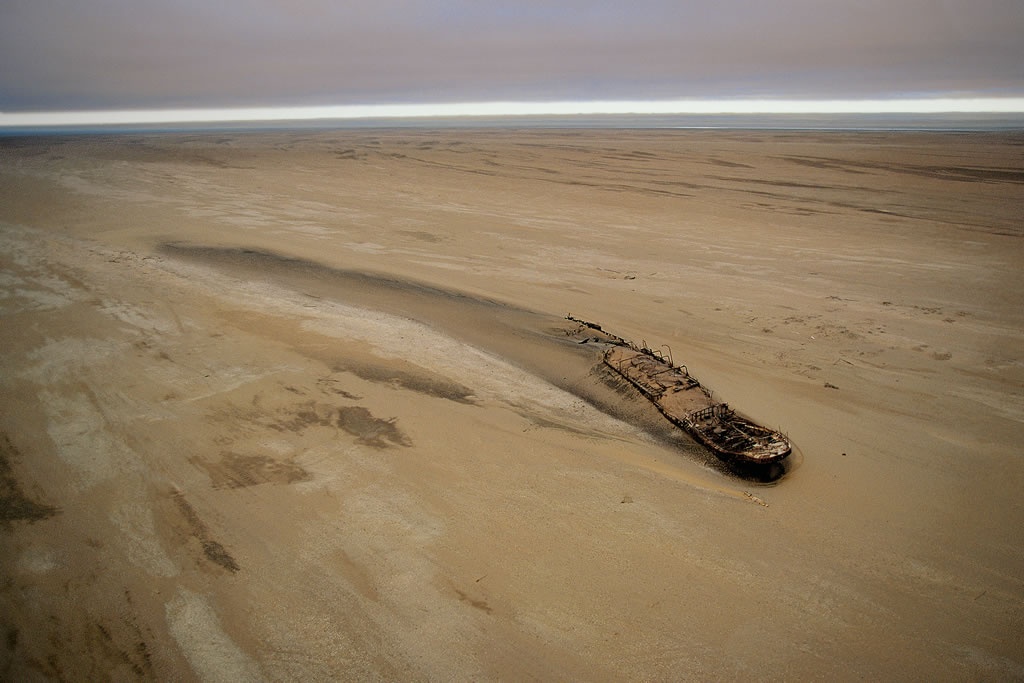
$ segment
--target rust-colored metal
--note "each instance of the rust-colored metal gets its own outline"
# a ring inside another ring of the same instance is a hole
[[[570,316],[566,318],[581,325],[579,332],[590,334],[580,342],[606,346],[602,362],[626,380],[655,405],[668,420],[685,431],[726,463],[746,465],[766,465],[781,461],[791,453],[792,448],[788,438],[779,432],[759,425],[739,415],[725,403],[716,402],[709,391],[681,365],[675,365],[671,358],[644,345],[638,346],[623,338],[605,331],[600,325]]]

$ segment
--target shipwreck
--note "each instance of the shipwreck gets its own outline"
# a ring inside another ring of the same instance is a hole
[[[711,392],[689,373],[685,366],[675,364],[672,358],[643,344],[639,345],[605,331],[601,326],[569,315],[567,319],[581,326],[573,334],[584,337],[579,343],[604,346],[603,363],[624,379],[655,405],[665,418],[686,432],[720,459],[729,465],[747,467],[769,466],[780,462],[790,455],[792,447],[788,438],[778,431],[761,426],[742,416],[725,403],[715,401]]]

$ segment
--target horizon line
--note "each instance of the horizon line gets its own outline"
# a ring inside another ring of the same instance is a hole
[[[708,115],[809,114],[1024,114],[1024,97],[933,97],[894,99],[867,98],[827,99],[684,99],[662,100],[524,101],[496,101],[445,103],[279,106],[145,109],[128,109],[0,112],[0,127],[26,127],[151,124],[334,120],[609,115]]]

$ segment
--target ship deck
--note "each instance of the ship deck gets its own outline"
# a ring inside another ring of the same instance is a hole
[[[790,453],[791,447],[787,439],[779,433],[751,422],[741,417],[725,404],[714,402],[710,392],[683,367],[677,366],[650,349],[638,349],[630,345],[613,344],[605,353],[604,362],[632,384],[657,406],[667,419],[688,432],[722,458],[754,464],[764,464],[782,459]]]

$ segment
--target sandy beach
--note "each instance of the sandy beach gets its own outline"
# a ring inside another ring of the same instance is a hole
[[[0,137],[0,680],[1024,680],[1024,134],[533,129],[296,131]],[[783,476],[771,484],[738,477],[602,370],[600,356],[567,337],[569,313],[671,354],[720,398],[762,424],[785,431],[796,447]]]

